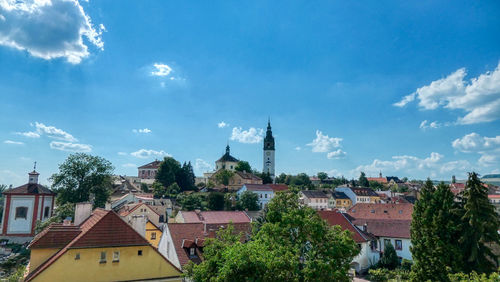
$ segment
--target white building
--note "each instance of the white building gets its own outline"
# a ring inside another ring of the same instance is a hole
[[[314,209],[319,210],[324,210],[328,209],[329,201],[329,199],[327,195],[323,191],[315,190],[304,190],[299,192],[299,200],[301,204],[306,205]]]

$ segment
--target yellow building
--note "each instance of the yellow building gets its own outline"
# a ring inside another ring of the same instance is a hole
[[[182,272],[162,255],[144,238],[112,211],[96,209],[88,218],[79,225],[65,224],[52,224],[33,239],[29,246],[31,253],[30,262],[28,266],[25,281],[109,281],[144,280],[182,281],[181,274]]]
[[[146,224],[146,238],[150,244],[157,248],[159,244],[162,233],[161,229],[150,221],[148,219],[148,221]]]

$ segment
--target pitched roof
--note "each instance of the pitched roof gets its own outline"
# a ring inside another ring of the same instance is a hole
[[[300,192],[303,194],[304,194],[305,197],[310,198],[328,198],[328,197],[323,191],[317,190],[304,190]]]
[[[140,169],[158,169],[161,162],[162,161],[156,160],[152,162],[139,167],[137,168]]]
[[[352,187],[351,190],[358,196],[364,196],[377,197],[380,196],[371,189],[372,188],[363,187]]]
[[[341,213],[335,210],[332,211],[318,211],[319,216],[326,221],[331,226],[339,225],[343,230],[349,230],[352,234],[352,238],[358,243],[367,242],[370,238],[367,234],[363,233],[360,229],[356,227]]]
[[[257,176],[252,173],[247,172],[235,171],[233,172],[241,177],[241,178],[245,179],[258,180],[256,181],[261,180],[261,178]]]
[[[401,203],[397,204],[391,203],[378,203],[374,204],[370,203],[358,203],[352,207],[348,211],[349,215],[357,219],[385,219],[408,220],[412,220],[413,204],[407,203]]]
[[[337,191],[333,191],[332,193],[332,197],[335,199],[351,199],[343,192]]]
[[[234,157],[230,155],[229,151],[227,151],[223,156],[216,161],[217,162],[238,162],[239,160]]]
[[[218,224],[223,224],[231,222],[236,223],[250,223],[250,219],[246,213],[242,211],[204,211],[200,212],[194,211],[181,211],[185,223],[195,223]]]
[[[156,210],[152,208],[148,205],[144,203],[131,203],[133,204],[124,205],[118,212],[119,215],[123,217],[127,216],[138,208],[143,206],[148,208],[158,215],[160,215]]]
[[[65,246],[79,234],[81,233],[79,226],[71,225],[64,225],[61,223],[51,223],[48,227],[36,235],[34,239],[30,243],[27,247],[31,249],[38,248],[62,248]]]
[[[383,177],[367,177],[368,182],[369,181],[373,181],[381,183],[387,183],[387,178]]]
[[[276,194],[276,192],[285,191],[289,189],[288,186],[289,185],[283,184],[268,184],[268,186],[270,186],[273,190]]]
[[[378,237],[408,238],[410,238],[410,232],[411,220],[398,220],[376,219],[357,219],[352,222],[358,226],[366,225],[366,231]]]
[[[196,241],[198,239],[203,239],[207,236],[204,232],[204,223],[168,223],[168,227],[178,259],[182,267],[190,261],[187,250],[183,249],[184,240],[188,239],[192,241]]]
[[[109,247],[112,246],[151,246],[147,240],[138,233],[129,225],[120,218],[117,214],[112,211],[101,209],[95,209],[91,216],[78,226],[80,233],[65,246],[42,264],[27,275],[25,281],[29,281],[45,270],[53,263],[66,253],[68,249],[77,248]],[[43,238],[52,232],[43,230],[45,233],[38,237],[38,241],[44,240]],[[164,257],[160,254],[173,268],[178,269],[173,265]],[[153,249],[157,251],[155,247]]]
[[[275,191],[267,184],[244,184],[248,191]]]
[[[49,195],[53,195],[57,194],[44,186],[40,184],[30,183],[26,183],[28,184],[25,184],[15,188],[9,189],[3,192],[3,194],[41,194]]]

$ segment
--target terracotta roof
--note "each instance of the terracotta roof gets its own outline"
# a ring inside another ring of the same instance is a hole
[[[204,211],[200,212],[192,211],[181,211],[185,223],[200,223],[202,222],[208,224],[226,224],[230,222],[235,223],[250,223],[251,221],[245,212],[241,211]]]
[[[276,192],[285,191],[289,189],[288,186],[289,185],[283,184],[268,184],[268,186],[270,186],[273,190],[276,194]]]
[[[65,246],[78,235],[81,231],[79,227],[74,225],[64,225],[61,223],[52,223],[45,229],[36,235],[35,237],[27,247],[31,249],[38,248],[62,248]]]
[[[161,215],[154,209],[153,209],[148,205],[144,203],[132,203],[134,204],[129,204],[122,207],[118,212],[119,215],[123,217],[127,216],[138,208],[144,206],[148,208],[155,213],[159,215]]]
[[[377,197],[380,196],[371,189],[372,188],[363,187],[352,187],[351,190],[358,196],[369,196]]]
[[[323,191],[317,190],[304,190],[300,192],[306,197],[309,198],[328,198],[328,197]]]
[[[140,169],[158,169],[161,162],[162,161],[156,160],[152,162],[139,167],[137,168]]]
[[[387,219],[408,220],[412,220],[413,204],[407,203],[392,204],[386,203],[387,204],[381,203],[374,204],[364,203],[359,203],[351,207],[348,211],[349,215],[357,219]]]
[[[251,173],[247,172],[235,171],[234,173],[240,176],[241,178],[245,179],[258,180],[256,181],[261,180],[262,180],[261,178]]]
[[[335,210],[331,211],[318,211],[319,216],[327,222],[331,226],[339,225],[343,230],[349,230],[352,234],[353,239],[358,243],[365,242],[369,240],[369,235],[365,234],[351,223],[343,214]]]
[[[53,195],[57,194],[44,186],[40,184],[28,183],[15,188],[9,189],[3,192],[3,194],[43,194]]]
[[[375,181],[381,183],[387,183],[387,179],[384,177],[367,177],[367,180],[370,181]]]
[[[390,220],[368,219],[357,219],[352,222],[357,226],[361,226],[366,224],[366,231],[378,237],[408,238],[410,238],[410,232],[411,220]]]
[[[65,246],[42,264],[27,275],[25,281],[30,281],[46,269],[53,263],[66,253],[67,249],[78,248],[83,248],[121,246],[151,246],[147,240],[138,233],[129,225],[120,218],[115,212],[101,209],[95,209],[91,216],[78,226],[80,233]],[[43,240],[43,237],[51,233],[48,231],[38,238],[38,240]],[[173,265],[166,258],[162,256],[173,268],[178,269]],[[156,248],[152,247],[156,252]]]

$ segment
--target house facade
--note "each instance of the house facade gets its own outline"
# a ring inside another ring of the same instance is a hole
[[[161,161],[157,160],[139,167],[138,168],[138,177],[142,179],[155,179],[156,174],[161,163]]]
[[[159,226],[166,221],[165,215],[158,214],[157,212],[148,205],[144,203],[135,203],[133,204],[129,204],[122,207],[118,212],[119,216],[126,222],[130,224],[132,223],[134,217],[143,216],[153,223],[154,225]]]
[[[248,191],[252,192],[257,194],[258,198],[258,203],[261,209],[265,207],[271,200],[274,196],[274,190],[269,186],[265,184],[244,184],[237,192],[238,197],[240,197],[243,192]]]
[[[335,191],[342,192],[351,199],[353,205],[357,204],[358,203],[379,203],[380,201],[380,196],[376,193],[370,188],[364,187],[354,187],[340,186],[336,188],[335,187]]]
[[[34,170],[29,173],[29,179],[28,183],[21,186],[4,191],[5,201],[3,212],[1,236],[9,239],[23,241],[27,240],[35,235],[36,221],[44,221],[52,216],[53,212],[55,193],[49,189],[38,183],[39,173]]]
[[[304,190],[299,192],[299,200],[301,204],[308,206],[314,209],[319,210],[328,209],[329,200],[327,195],[323,191],[317,190]]]

